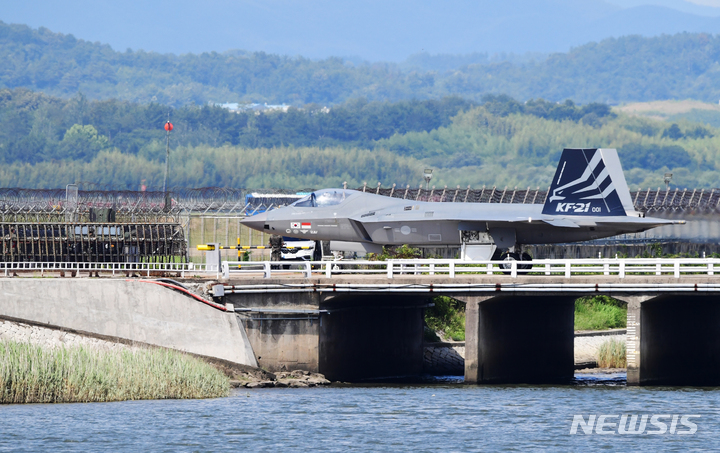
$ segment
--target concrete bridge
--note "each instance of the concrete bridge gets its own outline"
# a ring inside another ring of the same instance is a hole
[[[720,259],[691,259],[636,259],[536,260],[531,263],[508,263],[443,260],[303,262],[284,270],[279,262],[222,262],[219,266],[169,263],[0,263],[0,272],[10,278],[0,278],[0,317],[99,337],[179,349],[207,357],[274,370],[297,369],[319,372],[336,381],[421,373],[423,360],[423,313],[434,295],[446,295],[466,303],[465,381],[469,383],[562,383],[573,379],[574,300],[585,295],[606,294],[628,303],[627,341],[629,385],[720,385]],[[213,288],[214,303],[178,294],[149,278],[163,274],[185,277],[197,283],[217,282]],[[13,278],[25,274],[76,278]]]
[[[496,263],[465,263],[435,260],[377,263],[346,262],[343,266],[314,268],[307,263],[294,270],[274,270],[269,262],[236,270],[237,263],[225,263],[226,278],[215,294],[234,306],[240,316],[260,366],[273,370],[299,368],[321,372],[334,381],[418,373],[422,366],[423,312],[433,295],[446,295],[466,303],[465,379],[466,383],[563,383],[573,379],[574,300],[582,296],[604,294],[628,303],[627,341],[628,385],[720,385],[720,281],[717,271],[720,259],[648,260],[560,260],[536,261],[532,270],[519,269],[517,264],[502,272]]]

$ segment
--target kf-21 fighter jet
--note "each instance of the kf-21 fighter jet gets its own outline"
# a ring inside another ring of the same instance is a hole
[[[461,258],[465,260],[489,260],[497,248],[503,250],[502,260],[530,261],[532,257],[522,252],[521,245],[576,242],[644,231],[659,226],[685,222],[646,217],[635,210],[616,149],[564,149],[544,205],[528,204],[424,202],[401,199],[344,189],[325,189],[316,191],[290,205],[246,218],[241,222],[251,228],[268,233],[313,240],[331,241],[331,249],[378,252],[385,246],[406,244],[423,247],[452,246],[461,247]]]

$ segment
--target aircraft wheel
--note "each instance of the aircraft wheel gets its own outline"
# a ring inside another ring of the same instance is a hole
[[[529,262],[532,261],[532,256],[525,252],[524,252],[519,256],[521,257],[521,261],[529,263],[522,264],[518,266],[518,269],[527,270],[528,270],[532,269],[533,265]]]
[[[513,252],[504,252],[499,258],[504,262],[500,266],[504,274],[510,274],[512,267],[512,261],[520,261],[520,254]]]

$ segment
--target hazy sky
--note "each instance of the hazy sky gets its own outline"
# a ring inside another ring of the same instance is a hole
[[[615,4],[622,7],[631,7],[645,5],[652,5],[670,7],[681,11],[694,12],[695,14],[720,15],[720,0],[639,0],[605,0],[609,3]]]
[[[720,8],[720,0],[687,0],[692,3],[714,7],[716,7]]]
[[[412,54],[421,52],[463,54],[474,52],[510,52],[515,53],[565,51],[572,47],[608,37],[629,34],[655,35],[682,31],[720,33],[720,0],[475,0],[205,0],[201,2],[194,0],[0,0],[0,21],[25,24],[35,28],[43,26],[55,32],[74,34],[77,38],[109,44],[116,50],[132,49],[181,54],[236,49],[320,58],[331,56],[356,57],[373,61],[400,61]]]

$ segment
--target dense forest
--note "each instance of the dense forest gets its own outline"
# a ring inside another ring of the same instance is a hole
[[[164,150],[165,132],[162,127],[169,118],[175,126],[172,136],[172,147],[201,145],[218,146],[227,144],[250,148],[292,146],[313,146],[373,147],[377,140],[413,131],[429,131],[449,125],[453,116],[474,106],[472,102],[453,97],[437,100],[386,102],[355,100],[324,110],[318,106],[309,105],[301,109],[291,108],[286,112],[233,112],[217,106],[189,106],[175,108],[154,103],[145,105],[116,100],[90,101],[81,94],[66,100],[20,88],[15,90],[0,89],[0,163],[20,162],[35,163],[45,161],[71,160],[90,161],[100,150],[116,148],[123,152],[153,159],[160,141]]]
[[[521,103],[507,95],[485,95],[476,103],[452,97],[435,100],[387,102],[352,100],[329,109],[307,106],[283,112],[234,113],[216,106],[188,106],[177,108],[155,103],[141,104],[115,100],[93,101],[80,94],[66,100],[25,89],[3,89],[0,98],[0,187],[60,187],[73,182],[90,182],[119,189],[137,189],[142,181],[152,188],[161,186],[165,153],[165,131],[161,128],[169,115],[173,122],[170,185],[177,187],[207,186],[296,189],[347,184],[355,188],[364,182],[418,186],[424,167],[435,168],[433,183],[439,186],[548,186],[563,147],[617,147],[631,188],[661,186],[664,172],[673,171],[673,184],[691,187],[715,187],[720,166],[720,135],[717,129],[686,121],[668,122],[617,114],[605,103],[578,105],[569,100],[559,103],[536,99]]]
[[[42,28],[35,30],[23,25],[10,25],[0,22],[0,87],[10,88],[23,87],[66,98],[81,92],[91,99],[115,99],[175,106],[213,102],[249,102],[288,103],[300,108],[306,104],[333,105],[359,98],[375,101],[392,101],[418,99],[437,99],[452,95],[479,102],[484,94],[506,94],[522,101],[539,97],[555,102],[571,99],[582,104],[593,102],[611,103],[686,98],[715,102],[720,98],[720,36],[687,33],[649,38],[629,36],[584,45],[565,53],[552,54],[545,58],[510,61],[497,61],[478,55],[467,57],[468,65],[444,71],[425,71],[427,57],[421,56],[404,65],[378,63],[353,65],[336,57],[318,61],[242,51],[179,55],[127,51],[118,53],[107,45],[88,42]]]

